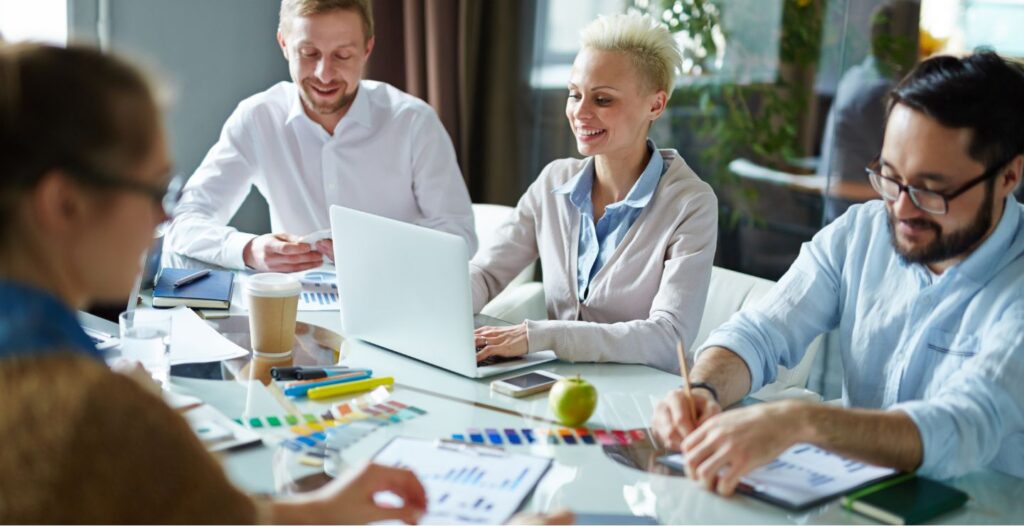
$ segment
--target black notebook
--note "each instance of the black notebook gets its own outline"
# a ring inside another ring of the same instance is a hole
[[[171,307],[182,305],[193,308],[216,309],[226,309],[230,308],[234,277],[234,273],[230,271],[214,270],[204,277],[178,287],[172,285],[178,280],[196,272],[196,269],[184,269],[164,268],[159,273],[153,294],[153,307]]]
[[[968,499],[967,494],[953,487],[925,478],[909,474],[865,488],[843,498],[844,507],[888,524],[920,524],[942,514],[960,508]]]

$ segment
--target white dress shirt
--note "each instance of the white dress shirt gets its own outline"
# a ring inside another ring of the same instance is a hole
[[[467,241],[472,255],[477,246],[470,200],[449,137],[431,106],[385,83],[363,80],[347,114],[338,123],[332,136],[306,115],[294,82],[282,82],[241,102],[225,124],[221,136],[187,184],[166,238],[169,248],[177,253],[228,268],[244,269],[242,250],[254,236],[226,226],[254,185],[268,201],[273,232],[284,232],[300,236],[330,227],[329,206],[335,204],[459,235]]]

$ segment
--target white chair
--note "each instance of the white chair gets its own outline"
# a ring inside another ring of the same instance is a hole
[[[481,313],[513,323],[520,323],[526,319],[541,320],[546,319],[547,315],[542,284],[534,280],[536,261],[530,264],[500,293],[481,309]],[[482,251],[496,243],[498,230],[511,216],[514,209],[508,206],[489,204],[473,204],[475,227],[479,243],[478,251]]]
[[[698,349],[707,338],[711,331],[725,323],[732,315],[766,294],[775,283],[768,280],[718,267],[713,267],[709,291],[702,320],[693,348]],[[821,401],[821,396],[805,388],[815,356],[822,347],[823,337],[819,336],[813,340],[801,362],[792,370],[780,366],[776,381],[751,395],[755,398],[766,401],[781,399],[803,399],[811,401]]]

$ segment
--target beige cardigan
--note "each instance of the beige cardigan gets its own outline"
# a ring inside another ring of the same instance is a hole
[[[708,290],[717,238],[717,200],[711,188],[690,169],[675,150],[659,150],[668,165],[652,198],[604,267],[593,278],[586,301],[578,302],[576,271],[581,212],[569,201],[569,196],[552,193],[584,168],[585,159],[561,159],[548,164],[521,199],[510,219],[499,231],[499,241],[476,255],[470,264],[474,311],[478,311],[531,262],[540,257],[549,321],[527,321],[530,353],[551,348],[563,360],[638,363],[677,373],[676,343],[681,340],[688,353],[698,331]]]

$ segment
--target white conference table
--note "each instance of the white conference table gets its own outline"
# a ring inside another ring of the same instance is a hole
[[[509,449],[553,458],[553,465],[523,507],[523,511],[548,511],[566,508],[585,513],[609,513],[654,516],[661,524],[722,523],[875,524],[871,519],[844,510],[837,501],[802,512],[791,512],[746,496],[722,497],[708,492],[686,478],[646,472],[626,467],[605,456],[600,446],[554,446],[538,442],[530,446],[515,446]],[[391,399],[427,410],[426,415],[375,431],[341,452],[341,470],[366,462],[394,436],[409,436],[430,439],[447,438],[468,428],[517,428],[556,427],[530,418],[553,419],[544,393],[517,400],[489,390],[490,379],[469,379],[363,342],[345,339],[340,362],[351,367],[372,368],[375,376],[393,376],[396,382]],[[668,391],[681,385],[678,376],[638,365],[553,362],[539,367],[563,375],[581,375],[596,386],[599,394],[599,405],[588,426],[625,429],[649,426],[653,405]],[[286,400],[257,382],[172,378],[173,389],[198,396],[230,417],[283,415],[290,411],[319,414],[347,398],[343,397],[322,401]],[[937,523],[980,524],[1024,522],[1024,481],[988,469],[950,481],[972,497],[964,508],[940,517]],[[258,493],[274,493],[282,483],[282,475],[274,476],[275,454],[279,464],[282,451],[265,445],[223,454],[222,461],[231,479],[245,490]],[[299,312],[298,320],[342,333],[339,313],[335,311]],[[241,301],[234,301],[231,313],[244,313]]]

